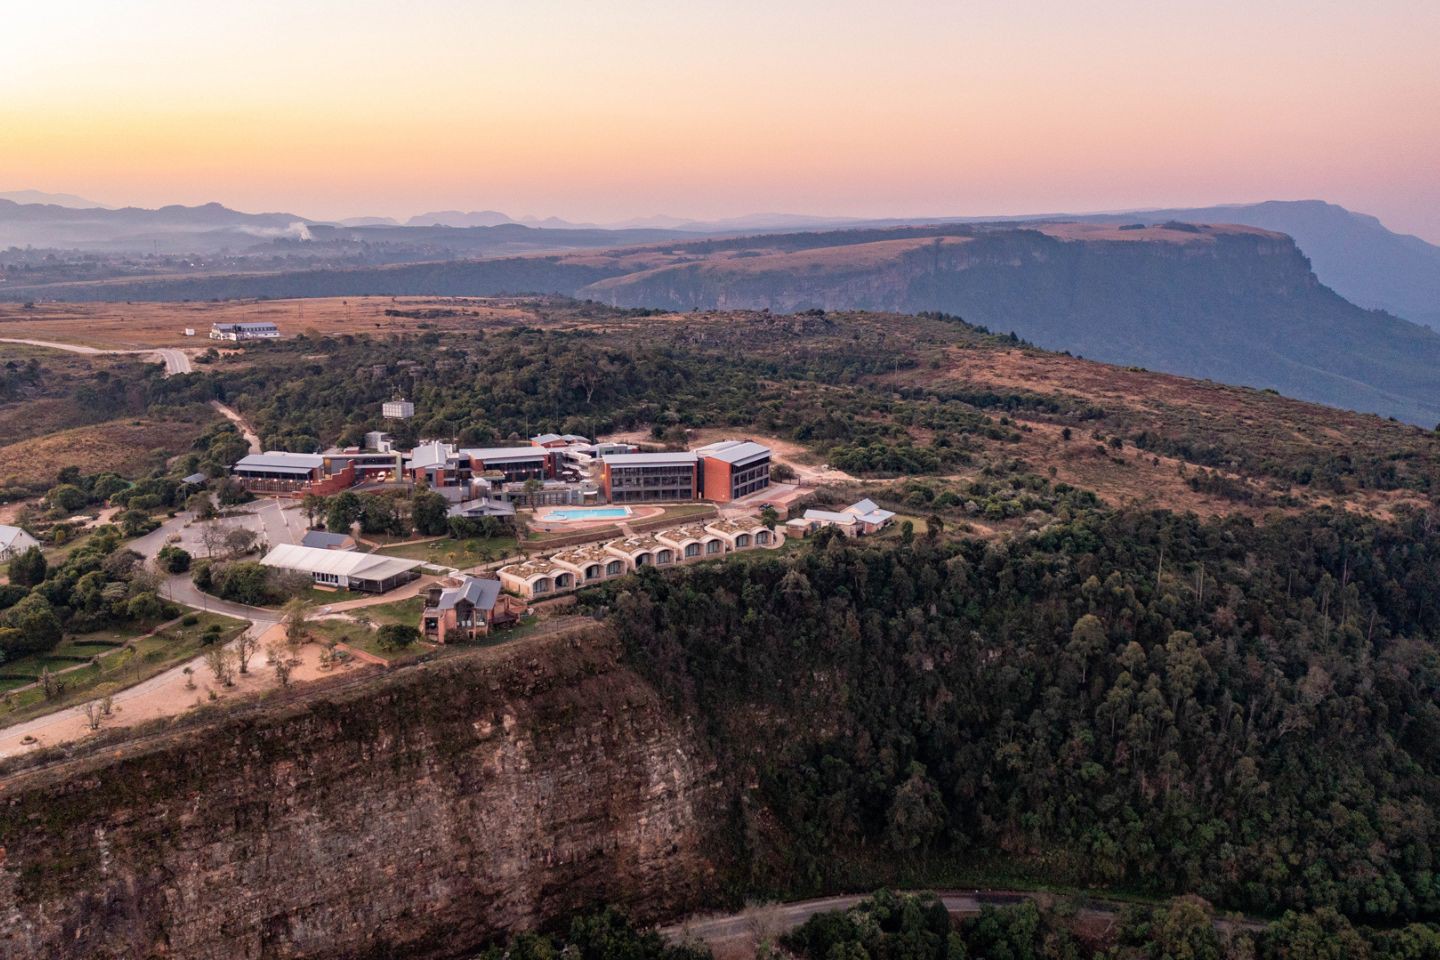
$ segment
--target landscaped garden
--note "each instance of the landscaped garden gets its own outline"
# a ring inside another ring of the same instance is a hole
[[[0,667],[0,727],[91,698],[111,694],[149,678],[195,656],[213,643],[226,644],[246,628],[247,622],[211,613],[192,613],[151,635],[146,635],[155,625],[137,625],[121,631],[102,631],[66,637],[53,651],[11,660]]]

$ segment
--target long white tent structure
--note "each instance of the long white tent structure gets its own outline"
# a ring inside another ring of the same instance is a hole
[[[419,577],[415,570],[422,562],[389,556],[309,547],[293,544],[282,544],[272,549],[260,562],[265,566],[301,572],[311,576],[316,584],[380,594]]]

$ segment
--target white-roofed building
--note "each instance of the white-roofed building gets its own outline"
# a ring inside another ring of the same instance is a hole
[[[229,323],[213,323],[209,335],[210,339],[235,341],[259,339],[277,339],[280,335],[277,324],[273,322],[233,322]]]
[[[413,402],[403,398],[382,402],[382,416],[387,419],[411,419],[415,413],[415,407]]]
[[[847,508],[845,512],[853,514],[867,533],[878,531],[893,521],[896,513],[881,508],[871,500],[864,499]]]
[[[864,499],[840,511],[809,509],[803,515],[802,521],[811,531],[826,526],[833,526],[850,536],[857,536],[876,532],[890,524],[895,516],[893,512],[881,508],[871,500]]]
[[[367,554],[350,551],[319,548],[293,544],[283,544],[272,549],[260,562],[265,566],[305,573],[320,585],[373,593],[382,593],[418,578],[416,570],[422,562],[377,554]]]
[[[552,454],[548,449],[533,445],[529,446],[485,448],[467,448],[460,451],[461,456],[468,459],[471,472],[477,477],[493,470],[502,473],[506,482],[522,482],[529,479],[543,480],[553,475]]]
[[[16,526],[0,525],[0,560],[7,561],[31,548],[40,546],[39,541],[24,530]]]
[[[582,435],[570,434],[543,433],[530,438],[534,446],[552,449],[564,448],[574,445],[587,445],[592,442]]]

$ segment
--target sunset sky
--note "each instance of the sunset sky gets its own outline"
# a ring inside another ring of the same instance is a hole
[[[1440,6],[1438,0],[1211,2],[1027,0],[965,2],[750,0],[706,3],[554,0],[251,0],[245,3],[57,0],[7,6],[0,22],[0,188],[73,192],[108,204],[222,203],[244,210],[283,210],[315,218],[459,208],[603,221],[660,213],[703,218],[772,211],[855,216],[990,215],[1319,197],[1379,216],[1388,226],[1440,242]]]

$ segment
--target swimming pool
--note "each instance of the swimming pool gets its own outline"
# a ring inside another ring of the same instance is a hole
[[[568,522],[622,519],[631,516],[632,510],[627,507],[620,506],[616,507],[573,507],[553,508],[538,518],[544,522]]]

